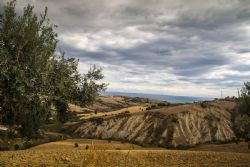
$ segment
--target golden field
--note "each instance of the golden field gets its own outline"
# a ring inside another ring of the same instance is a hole
[[[64,141],[50,143],[37,146],[28,150],[0,152],[0,167],[16,167],[20,166],[29,167],[48,167],[46,166],[56,167],[60,166],[64,167],[145,167],[182,166],[249,166],[250,162],[250,153],[233,153],[219,152],[197,151],[185,151],[167,150],[155,148],[147,148],[125,143],[110,141],[112,142],[96,140],[92,140],[73,139]],[[74,143],[78,143],[79,147],[74,148]],[[86,151],[86,144],[90,147]]]

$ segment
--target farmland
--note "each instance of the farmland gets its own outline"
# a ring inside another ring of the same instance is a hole
[[[45,144],[26,150],[14,151],[0,152],[0,166],[6,167],[31,166],[39,167],[44,166],[59,166],[88,167],[92,166],[105,167],[109,166],[112,167],[136,166],[141,167],[160,166],[202,166],[200,165],[209,166],[249,166],[250,158],[249,154],[245,153],[207,152],[209,151],[186,151],[168,150],[157,148],[147,148],[125,143],[111,141],[72,139],[74,140],[69,140],[50,143]],[[75,142],[79,144],[78,147],[74,147]],[[86,145],[88,145],[89,149],[86,149]]]

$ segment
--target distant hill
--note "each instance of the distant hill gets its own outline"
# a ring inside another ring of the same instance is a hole
[[[167,101],[173,103],[191,103],[201,101],[208,100],[212,100],[215,98],[207,97],[201,97],[183,96],[165,95],[157,94],[153,94],[135,93],[117,92],[108,92],[110,91],[104,93],[106,94],[103,95],[118,96],[123,96],[138,97],[154,99],[162,100]]]
[[[86,114],[81,115],[84,121],[75,125],[70,127],[70,131],[76,135],[83,138],[91,138],[117,140],[125,141],[142,145],[150,145],[166,147],[190,147],[201,143],[214,142],[227,142],[232,140],[236,137],[232,128],[233,124],[231,121],[231,115],[234,110],[236,103],[233,101],[221,100],[205,101],[197,103],[183,104],[173,104],[161,101],[147,100],[144,98],[139,98],[112,96],[101,96],[99,100],[97,109],[103,109],[99,106],[104,104],[104,110],[107,106],[110,107],[110,111]],[[117,107],[117,102],[120,109],[112,110],[112,106]],[[122,103],[125,108],[120,108]]]

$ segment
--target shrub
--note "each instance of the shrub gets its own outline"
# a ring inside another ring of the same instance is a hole
[[[119,113],[116,117],[116,118],[120,118],[127,117],[131,116],[131,114],[128,110],[126,113],[126,111],[122,113]]]
[[[131,112],[127,110],[123,113],[129,114]]]
[[[74,146],[75,148],[79,147],[78,143],[75,143]]]
[[[168,106],[168,104],[166,103],[161,102],[161,103],[156,104],[160,107]]]
[[[95,123],[99,125],[103,123],[104,119],[100,117],[95,117],[97,118],[91,118],[89,119],[90,121]]]
[[[152,105],[146,108],[146,110],[156,109],[160,107],[159,106],[154,104],[155,105]]]
[[[10,150],[9,149],[9,145],[2,140],[0,138],[0,151]]]
[[[64,136],[62,135],[53,135],[48,137],[50,138],[49,139],[48,138],[49,142],[59,141],[60,140],[64,140]]]
[[[175,147],[177,148],[176,149],[182,150],[186,150],[192,147],[188,146],[189,145],[179,145]]]
[[[200,106],[203,108],[209,108],[209,106],[208,102],[207,102],[203,101],[205,102],[200,102]]]
[[[30,141],[25,141],[23,144],[22,149],[27,149],[33,147],[31,146],[35,146],[33,145],[35,144]]]
[[[233,128],[235,133],[238,138],[242,138],[245,139],[250,138],[248,135],[250,134],[250,130],[249,132],[250,126],[250,116],[249,116],[245,114],[239,114],[241,115],[237,115],[234,119],[234,124]]]
[[[17,144],[15,144],[14,147],[15,150],[19,150],[20,148],[21,147]]]
[[[237,111],[234,118],[234,131],[237,137],[242,138],[248,141],[250,141],[250,82],[248,81],[249,82],[245,82],[244,85],[239,93],[239,97],[237,101]]]
[[[171,118],[171,122],[174,123],[178,123],[178,119],[176,115],[173,115]]]
[[[157,105],[153,105],[152,104],[151,109],[153,109],[157,108]]]

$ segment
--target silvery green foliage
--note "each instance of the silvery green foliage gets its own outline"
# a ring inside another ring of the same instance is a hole
[[[57,35],[53,30],[56,26],[50,23],[47,17],[47,7],[43,15],[38,16],[33,10],[34,7],[30,5],[24,8],[22,15],[18,15],[15,10],[15,1],[11,1],[5,6],[4,11],[0,17],[0,124],[12,126],[18,126],[23,135],[28,136],[32,136],[39,128],[51,116],[51,105],[56,106],[60,120],[65,121],[69,102],[79,104],[84,106],[92,103],[99,92],[105,89],[106,84],[101,83],[97,85],[96,81],[101,80],[103,76],[100,69],[94,68],[84,75],[79,74],[77,70],[78,61],[72,58],[66,59],[63,52],[59,57],[55,55],[57,43]]]
[[[245,82],[244,85],[239,93],[238,104],[237,103],[238,109],[238,110],[237,114],[234,119],[234,130],[236,134],[239,138],[244,138],[248,140],[250,140],[250,82]]]

